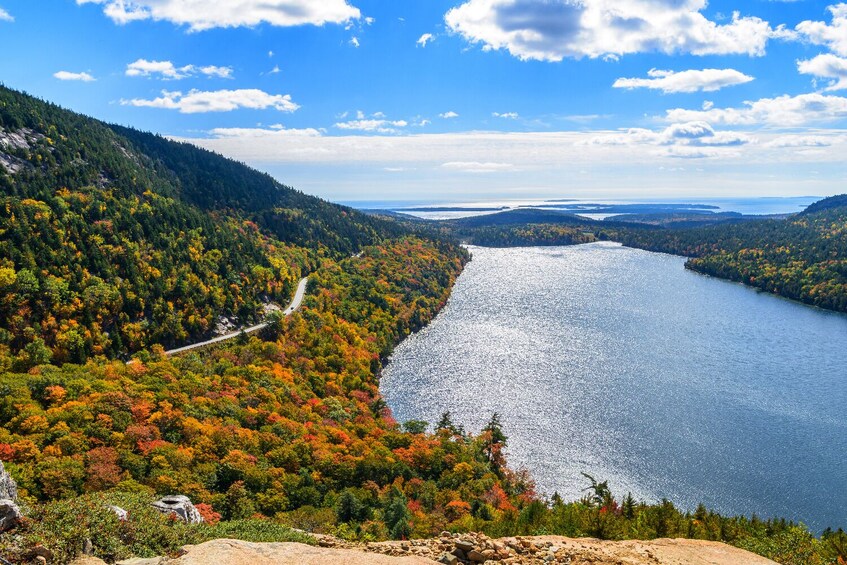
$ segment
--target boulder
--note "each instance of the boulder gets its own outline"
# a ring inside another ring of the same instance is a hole
[[[113,505],[107,505],[107,508],[113,512],[117,516],[120,521],[126,521],[128,518],[128,512],[120,507]]]
[[[11,476],[5,469],[1,460],[0,462],[0,499],[5,499],[13,501],[17,499],[18,493],[17,484]]]
[[[458,565],[459,559],[454,555],[447,553],[442,553],[438,559],[438,563],[445,565]]]
[[[460,540],[455,540],[455,546],[464,552],[468,552],[474,549],[476,545],[472,542],[467,540]]]
[[[19,523],[23,516],[19,508],[13,500],[5,499],[0,499],[0,532],[4,532],[15,528]]]
[[[152,504],[154,508],[165,514],[172,514],[183,521],[189,523],[194,524],[204,522],[203,518],[187,496],[179,495],[165,496]]]

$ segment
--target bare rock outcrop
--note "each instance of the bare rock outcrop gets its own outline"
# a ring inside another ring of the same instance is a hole
[[[15,501],[18,495],[18,491],[17,484],[5,468],[2,461],[0,461],[0,499],[5,499]]]
[[[338,540],[334,547],[329,536],[318,536],[319,547],[297,543],[255,543],[226,539],[219,539],[183,548],[179,557],[123,560],[116,565],[419,565],[488,563],[492,564],[541,565],[552,563],[582,565],[778,565],[772,561],[726,544],[699,540],[672,539],[615,541],[605,541],[589,538],[574,539],[555,536],[520,537],[492,539],[480,534],[463,534],[459,536],[446,534],[434,539],[358,544]],[[83,557],[73,565],[99,565],[104,563],[91,557]]]
[[[194,524],[204,522],[203,518],[187,496],[180,495],[165,496],[152,504],[154,508],[165,514],[173,514],[179,519],[188,523]]]
[[[122,508],[115,505],[107,505],[106,507],[114,513],[119,520],[123,522],[128,520],[128,512]]]
[[[515,537],[492,539],[480,533],[454,534],[443,532],[441,536],[433,539],[370,543],[363,545],[367,551],[393,556],[418,556],[446,565],[485,563],[496,563],[525,565],[549,563],[611,565],[776,565],[773,561],[722,543],[699,540],[673,539],[614,541],[604,541],[591,538],[568,538],[556,536]],[[318,540],[321,546],[333,546],[333,538],[321,535]],[[339,539],[338,547],[357,547]]]
[[[5,499],[0,499],[0,532],[5,532],[15,528],[20,522],[23,516],[21,510],[13,500]]]

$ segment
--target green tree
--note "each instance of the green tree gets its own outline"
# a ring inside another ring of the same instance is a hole
[[[359,521],[364,519],[367,509],[351,489],[345,489],[341,494],[338,499],[335,506],[336,515],[339,522],[346,523]]]
[[[403,429],[408,433],[417,435],[425,433],[428,426],[428,422],[421,420],[409,420],[403,424]]]
[[[28,365],[32,367],[49,363],[52,357],[52,352],[46,345],[42,338],[38,337],[28,344],[25,348],[26,357]]]
[[[498,412],[494,412],[491,418],[482,431],[481,437],[483,442],[483,450],[484,454],[495,470],[499,470],[505,465],[505,461],[502,452],[506,445],[507,438],[503,431]]]
[[[410,525],[411,514],[408,508],[408,500],[404,494],[396,487],[392,487],[385,506],[383,518],[390,535],[393,539],[406,539],[411,533],[411,523]]]

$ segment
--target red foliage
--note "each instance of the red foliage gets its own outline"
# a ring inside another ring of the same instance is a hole
[[[212,525],[217,524],[221,520],[222,516],[220,513],[214,511],[213,507],[209,504],[205,503],[199,503],[194,506],[207,524]]]

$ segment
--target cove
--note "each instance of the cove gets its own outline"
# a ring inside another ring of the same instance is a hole
[[[691,511],[701,502],[723,513],[783,517],[806,523],[813,530],[847,525],[847,316],[816,309],[686,270],[684,258],[632,249],[608,242],[576,246],[498,249],[471,247],[473,258],[457,281],[448,304],[430,325],[398,346],[383,373],[379,386],[397,421],[419,419],[434,423],[445,410],[470,431],[478,431],[496,410],[509,437],[508,454],[511,467],[528,469],[543,494],[557,492],[567,500],[579,498],[586,483],[581,471],[607,481],[619,498],[629,491],[638,498],[653,501],[666,498]]]

